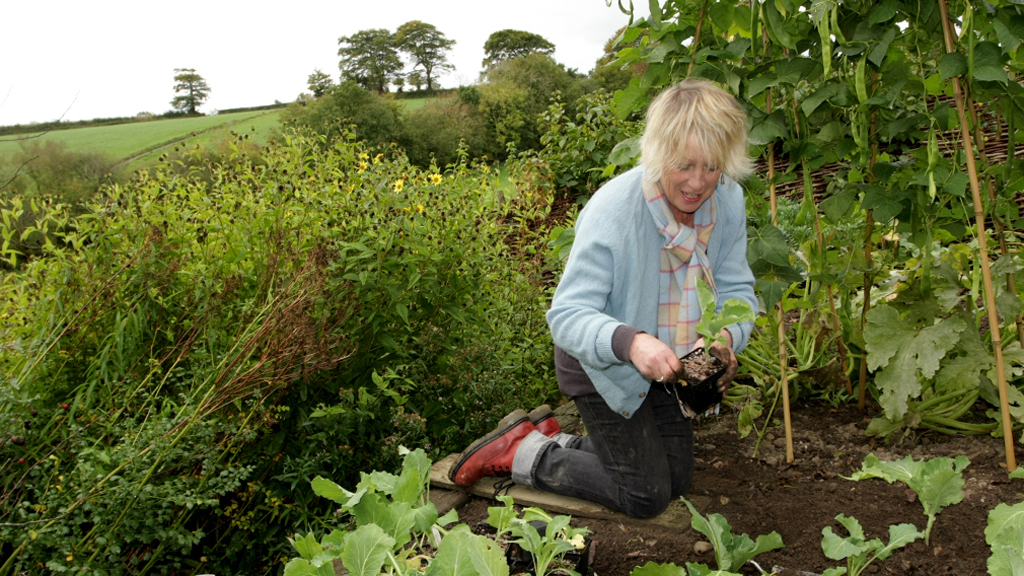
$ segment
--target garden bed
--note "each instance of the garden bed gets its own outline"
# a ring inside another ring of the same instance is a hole
[[[927,519],[914,493],[901,483],[888,484],[882,480],[851,481],[841,478],[859,470],[866,454],[872,452],[884,460],[912,455],[915,459],[964,455],[971,460],[963,474],[965,499],[939,512],[927,547],[922,539],[869,566],[867,573],[911,575],[956,574],[962,576],[987,574],[986,562],[990,552],[984,534],[989,511],[1000,503],[1015,504],[1024,498],[1024,481],[1007,479],[1002,440],[990,437],[947,437],[928,432],[915,437],[895,438],[889,445],[863,435],[870,418],[878,415],[877,410],[857,411],[856,407],[833,409],[828,406],[802,403],[793,412],[795,463],[787,465],[782,427],[771,430],[754,457],[755,435],[739,439],[734,414],[727,411],[722,416],[700,421],[696,427],[696,470],[690,496],[702,504],[699,512],[722,514],[736,533],[748,533],[751,537],[776,531],[781,535],[786,547],[754,558],[766,572],[778,567],[778,576],[817,574],[846,562],[828,560],[821,551],[822,529],[826,526],[842,531],[834,517],[841,513],[859,519],[867,537],[888,541],[888,525],[909,522],[924,531]],[[713,553],[696,554],[693,547],[704,537],[688,527],[676,529],[588,518],[574,518],[573,524],[593,530],[594,572],[601,576],[625,575],[648,562],[682,564],[694,561],[714,566]],[[459,509],[460,520],[471,525],[485,520],[492,501],[476,497]],[[745,573],[758,574],[749,564]]]

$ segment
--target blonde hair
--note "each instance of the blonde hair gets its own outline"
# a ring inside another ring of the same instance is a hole
[[[687,143],[690,139],[703,155],[726,175],[739,183],[753,173],[753,162],[747,155],[748,130],[746,113],[733,96],[709,81],[697,79],[686,79],[663,90],[650,105],[646,117],[646,125],[641,141],[641,162],[644,167],[646,179],[660,180],[665,170],[677,165],[686,152]]]

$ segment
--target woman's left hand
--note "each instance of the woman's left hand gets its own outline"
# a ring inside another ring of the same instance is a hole
[[[710,348],[709,353],[720,360],[726,367],[726,371],[719,379],[717,384],[720,392],[725,395],[738,370],[738,362],[732,348],[732,338],[731,333],[727,330],[723,329],[721,335],[725,338],[725,342],[715,341]]]

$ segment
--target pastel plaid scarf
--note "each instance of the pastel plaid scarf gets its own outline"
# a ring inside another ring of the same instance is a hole
[[[703,278],[717,294],[711,271],[709,259],[706,252],[709,239],[716,220],[715,200],[713,196],[694,213],[694,228],[677,222],[659,183],[643,179],[642,188],[648,207],[661,235],[666,240],[661,253],[661,265],[658,319],[658,338],[673,346],[677,356],[683,356],[691,350],[699,338],[696,327],[700,320],[701,313],[696,290],[696,278]]]

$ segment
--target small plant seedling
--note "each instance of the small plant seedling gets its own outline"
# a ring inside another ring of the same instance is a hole
[[[825,571],[821,576],[858,576],[875,560],[883,560],[891,556],[894,551],[924,536],[914,525],[908,523],[889,526],[890,542],[886,545],[879,539],[866,540],[863,530],[856,518],[839,514],[835,519],[845,527],[850,535],[844,538],[834,533],[831,526],[826,526],[822,531],[823,536],[822,547],[825,555],[832,560],[847,560],[847,567],[831,568]]]
[[[764,552],[785,547],[781,537],[776,531],[766,535],[761,535],[752,541],[747,534],[733,535],[731,527],[723,516],[716,514],[711,514],[706,518],[701,515],[690,502],[683,498],[683,502],[688,508],[692,516],[691,525],[694,529],[706,536],[714,548],[716,563],[719,571],[734,571],[738,570],[751,559]]]
[[[987,562],[988,573],[993,576],[1015,576],[1024,573],[1024,501],[1012,506],[1002,503],[990,511],[985,532],[986,540],[991,549],[992,553]]]
[[[705,348],[709,350],[714,342],[724,342],[721,332],[728,326],[740,322],[755,320],[755,315],[751,306],[746,302],[735,298],[724,301],[721,312],[716,312],[717,305],[714,292],[703,279],[697,279],[696,288],[699,303],[701,310],[701,319],[696,328],[697,332],[704,339]]]
[[[653,562],[649,562],[643,566],[637,567],[630,573],[630,576],[742,576],[737,573],[719,570],[715,571],[702,564],[690,563],[686,563],[685,569],[673,563],[663,564],[657,564]]]
[[[944,458],[916,461],[910,456],[898,461],[882,462],[873,453],[867,455],[860,471],[854,473],[849,479],[857,481],[870,478],[881,478],[888,482],[901,481],[905,483],[916,493],[928,519],[924,534],[925,542],[929,544],[929,537],[936,516],[944,507],[961,502],[964,497],[963,488],[964,484],[962,472],[969,464],[969,460],[961,455],[953,459]]]

